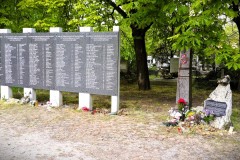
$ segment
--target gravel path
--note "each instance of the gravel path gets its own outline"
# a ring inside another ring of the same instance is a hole
[[[75,111],[69,108],[63,109],[53,109],[49,110],[43,107],[36,108],[28,106],[4,107],[0,104],[0,159],[3,160],[84,160],[152,160],[199,159],[209,159],[236,160],[240,159],[240,135],[237,133],[233,135],[228,135],[224,132],[217,134],[208,133],[204,135],[196,134],[178,134],[176,128],[167,128],[160,125],[160,122],[156,121],[152,115],[146,115],[147,121],[140,121],[136,115],[118,116],[111,116],[98,113],[94,115]]]

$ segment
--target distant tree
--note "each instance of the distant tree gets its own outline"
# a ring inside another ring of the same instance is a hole
[[[171,37],[174,41],[173,48],[181,50],[191,48],[194,52],[202,55],[202,56],[211,58],[214,56],[217,64],[223,63],[230,69],[236,70],[240,69],[240,62],[239,45],[237,48],[232,46],[231,43],[227,43],[228,39],[224,26],[228,23],[229,19],[231,19],[235,22],[239,30],[240,24],[239,0],[214,0],[216,1],[196,0],[185,1],[177,0],[172,0],[172,5],[170,2],[167,8],[171,10],[173,7],[172,12],[179,10],[176,15],[176,16],[172,22],[173,24],[180,19],[185,19],[184,22],[177,26],[175,30],[175,35]],[[185,8],[185,12],[180,12],[181,9],[175,9],[177,8],[181,8]],[[239,82],[239,90],[240,88],[240,80]]]
[[[6,27],[10,28],[13,32],[17,32],[21,31],[21,29],[20,27],[22,23],[21,23],[23,18],[22,17],[21,11],[19,10],[18,3],[22,0],[7,0],[9,1],[4,0],[0,0],[0,27],[2,28],[6,28]]]
[[[33,0],[35,1],[29,0],[21,0],[21,1],[18,5],[19,9],[20,9],[23,16],[23,18],[22,22],[25,28],[26,27],[33,27],[37,29],[39,31],[49,31],[49,28],[52,27],[56,26],[58,27],[62,27],[64,31],[69,31],[70,29],[70,25],[69,27],[68,23],[73,17],[72,12],[73,6],[76,1],[77,0]]]
[[[194,0],[185,2],[173,0],[172,2],[176,5],[169,4],[168,9],[173,11],[179,10],[172,21],[173,24],[180,20],[184,20],[175,28],[175,35],[171,37],[174,41],[173,47],[176,49],[182,50],[191,48],[196,53],[202,53],[206,57],[212,57],[212,55],[215,55],[217,64],[218,63],[224,62],[227,67],[236,69],[240,68],[238,49],[234,48],[228,43],[226,43],[228,37],[227,36],[224,27],[227,22],[227,17],[233,16],[237,15],[230,9],[229,10],[230,4],[225,1],[220,0],[214,1],[210,1]],[[175,10],[170,8],[175,7]],[[223,16],[227,14],[229,16]],[[179,11],[182,10],[182,12]]]
[[[230,21],[230,22],[226,24],[224,28],[227,36],[228,42],[226,43],[228,43],[234,48],[238,48],[239,44],[239,38],[238,29],[236,25],[233,21]]]

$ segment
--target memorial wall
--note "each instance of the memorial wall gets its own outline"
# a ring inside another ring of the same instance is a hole
[[[92,32],[80,33],[81,32],[72,33],[64,32],[66,33],[14,33],[0,34],[0,46],[1,60],[0,71],[1,85],[23,87],[39,89],[55,90],[71,92],[77,92],[94,94],[109,95],[113,96],[118,95],[119,65],[119,32]]]

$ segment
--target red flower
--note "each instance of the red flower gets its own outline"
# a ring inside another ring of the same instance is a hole
[[[181,97],[178,101],[178,104],[182,104],[186,105],[186,101],[182,98]]]
[[[180,134],[184,132],[182,130],[179,126],[178,129],[178,133],[180,133]]]
[[[90,111],[89,108],[85,107],[82,107],[82,111],[86,112]]]

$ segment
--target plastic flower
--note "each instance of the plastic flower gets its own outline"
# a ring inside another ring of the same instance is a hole
[[[206,109],[205,111],[205,115],[208,116],[210,115],[210,111]]]
[[[183,111],[183,110],[187,103],[186,102],[183,98],[180,98],[178,101],[178,109],[179,111]]]
[[[82,111],[86,112],[90,111],[89,108],[85,107],[82,107]]]
[[[178,104],[182,104],[186,105],[186,101],[182,98],[181,97],[178,101]]]

